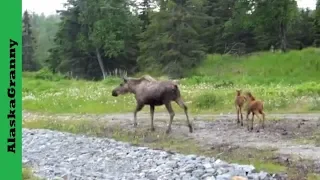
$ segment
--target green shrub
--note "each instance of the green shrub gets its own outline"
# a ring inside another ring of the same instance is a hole
[[[201,94],[197,97],[196,98],[194,103],[196,108],[204,109],[208,109],[213,108],[217,106],[222,104],[222,98],[219,96],[218,96],[212,92],[207,92],[202,94]]]
[[[67,79],[67,76],[64,76],[58,73],[57,74],[53,74],[52,71],[51,72],[48,68],[44,68],[36,72],[23,72],[23,77],[30,78],[45,80],[54,81],[58,81],[63,79]]]

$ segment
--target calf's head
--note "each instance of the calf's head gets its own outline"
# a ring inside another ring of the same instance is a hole
[[[128,85],[128,80],[127,78],[123,78],[123,81],[119,86],[112,90],[112,96],[116,97],[120,95],[126,94],[130,92],[129,83]]]
[[[241,89],[237,89],[236,91],[236,95],[240,96],[241,94]]]

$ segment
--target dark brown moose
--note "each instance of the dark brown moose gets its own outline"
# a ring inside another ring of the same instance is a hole
[[[166,108],[170,115],[170,120],[166,132],[167,134],[171,132],[171,127],[173,119],[175,114],[172,108],[171,101],[174,101],[183,109],[187,119],[187,124],[189,128],[189,132],[191,133],[193,132],[193,128],[188,115],[188,109],[181,97],[180,92],[178,86],[175,82],[168,80],[156,80],[150,76],[146,75],[139,78],[130,78],[124,77],[122,83],[112,91],[112,96],[115,96],[131,93],[135,95],[136,103],[136,107],[134,111],[134,127],[137,127],[137,113],[146,105],[150,105],[151,125],[151,131],[155,131],[153,120],[154,120],[154,114],[155,106],[165,105]]]

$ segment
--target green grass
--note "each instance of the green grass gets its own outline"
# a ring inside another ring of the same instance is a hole
[[[22,180],[43,180],[40,178],[36,177],[33,173],[31,168],[27,167],[23,167],[22,170]]]
[[[320,48],[309,48],[299,51],[295,50],[285,53],[276,52],[276,53],[265,52],[255,53],[249,56],[244,56],[239,58],[228,55],[208,55],[202,65],[190,72],[190,74],[200,76],[208,76],[214,78],[207,78],[206,81],[210,82],[223,80],[227,81],[240,82],[246,84],[271,84],[275,83],[294,84],[299,84],[308,81],[314,81],[319,82],[320,68]]]
[[[132,112],[135,107],[135,100],[133,95],[127,95],[116,97],[111,96],[111,91],[122,81],[119,79],[111,79],[107,81],[98,82],[94,82],[79,80],[67,80],[51,81],[25,77],[23,80],[23,110],[53,113],[109,113]],[[267,113],[274,112],[320,112],[320,84],[313,82],[308,82],[303,84],[291,85],[276,84],[272,85],[258,85],[240,84],[232,86],[216,87],[216,84],[208,84],[204,83],[195,85],[182,83],[180,86],[181,92],[186,103],[192,113],[234,113],[235,111],[233,103],[236,89],[240,88],[244,91],[249,90],[259,99],[264,101]],[[165,106],[156,107],[156,112],[162,111],[166,111]],[[182,112],[182,110],[173,102],[175,112]],[[149,107],[142,110],[148,111]]]
[[[320,49],[309,48],[301,51],[294,51],[284,54],[263,52],[240,58],[224,55],[209,55],[200,67],[189,71],[190,76],[180,81],[180,88],[184,99],[192,113],[235,113],[233,102],[236,88],[245,91],[251,91],[257,98],[264,101],[267,114],[273,112],[278,113],[291,112],[295,113],[314,112],[320,112]],[[133,95],[111,97],[111,90],[120,84],[121,79],[113,78],[98,82],[68,79],[61,75],[53,75],[45,69],[35,73],[23,73],[23,109],[28,111],[52,113],[111,113],[132,112],[135,107],[135,101]],[[218,157],[227,161],[245,164],[252,164],[259,170],[264,170],[268,172],[274,172],[285,171],[292,175],[294,179],[308,178],[308,180],[319,180],[319,174],[303,174],[293,167],[287,167],[273,160],[274,152],[270,150],[245,149],[241,148],[229,150],[218,148],[209,150],[189,139],[178,138],[150,132],[148,130],[130,131],[117,127],[112,127],[107,124],[101,124],[83,120],[62,122],[58,121],[36,120],[38,121],[25,122],[24,127],[31,128],[42,128],[103,137],[110,137],[117,140],[130,142],[136,145],[146,145],[150,147],[175,151],[186,154],[195,154]],[[306,143],[319,144],[319,134],[310,139],[305,139]],[[175,103],[173,109],[177,112],[183,112]],[[156,107],[156,112],[167,110],[163,107]],[[166,79],[165,75],[159,79]],[[142,111],[149,111],[148,107]],[[30,173],[26,169],[24,174]]]
[[[320,112],[320,49],[309,48],[301,51],[292,51],[285,54],[265,52],[238,58],[226,55],[208,55],[208,58],[196,69],[190,70],[191,76],[180,80],[180,88],[184,99],[192,113],[224,113],[235,112],[233,102],[236,88],[245,91],[250,91],[259,99],[264,101],[267,113],[275,112],[279,113],[286,112],[302,113],[305,112]],[[132,94],[118,97],[112,97],[111,94],[112,89],[119,85],[122,79],[117,78],[108,78],[107,80],[98,82],[67,79],[61,75],[53,75],[45,69],[35,73],[23,73],[23,110],[53,113],[109,113],[132,112],[135,107],[135,100]],[[174,103],[175,112],[182,112],[182,110]],[[163,106],[156,109],[156,111],[166,111]],[[144,108],[145,112],[150,108]],[[159,79],[168,78],[164,76]]]
[[[307,178],[309,179],[307,180],[320,180],[320,175],[312,173],[310,173]]]

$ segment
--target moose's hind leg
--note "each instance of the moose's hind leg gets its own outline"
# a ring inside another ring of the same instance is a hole
[[[168,111],[170,115],[170,119],[167,130],[166,129],[166,134],[169,134],[171,131],[171,127],[173,120],[173,119],[175,115],[175,114],[173,110],[170,102],[165,104],[166,108]]]
[[[192,133],[193,133],[193,127],[189,119],[188,112],[188,108],[185,104],[181,98],[178,98],[175,102],[183,109],[187,119],[187,124],[189,128],[189,132]]]

